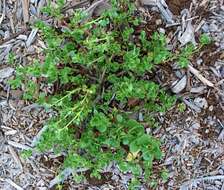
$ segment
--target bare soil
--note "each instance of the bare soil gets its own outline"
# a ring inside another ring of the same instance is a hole
[[[191,3],[191,1],[189,0],[170,0],[166,1],[170,9],[173,13],[173,14],[178,15],[180,15],[181,10],[186,9],[184,8],[189,8]]]

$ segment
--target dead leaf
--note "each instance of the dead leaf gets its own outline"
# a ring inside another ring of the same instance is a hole
[[[137,158],[139,154],[138,155],[139,151],[138,151],[133,153],[129,152],[126,159],[126,160],[130,162],[131,161],[132,161]]]

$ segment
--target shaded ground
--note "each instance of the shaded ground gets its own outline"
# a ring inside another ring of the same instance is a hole
[[[187,10],[190,6],[190,5],[192,2],[188,0],[170,0],[168,1],[167,2],[167,3],[172,13],[176,15],[180,15],[181,11],[186,8]]]

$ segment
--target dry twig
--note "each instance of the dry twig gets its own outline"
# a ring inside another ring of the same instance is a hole
[[[215,85],[207,79],[201,75],[199,71],[192,66],[190,65],[188,65],[188,67],[189,71],[193,74],[202,82],[206,85],[210,87],[214,87]]]

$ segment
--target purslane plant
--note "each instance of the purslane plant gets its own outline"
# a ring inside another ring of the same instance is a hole
[[[175,103],[175,98],[169,95],[158,85],[152,81],[147,80],[144,76],[153,71],[155,65],[165,62],[174,56],[166,47],[166,39],[164,35],[156,33],[150,37],[142,30],[141,34],[135,33],[135,27],[141,26],[141,20],[135,16],[135,9],[132,3],[127,0],[118,1],[113,0],[111,9],[106,11],[100,16],[91,20],[85,19],[86,15],[79,11],[75,12],[74,16],[68,20],[65,27],[60,30],[40,21],[35,24],[42,31],[42,35],[45,40],[47,47],[44,51],[45,58],[43,62],[36,60],[30,66],[18,67],[16,78],[9,82],[13,88],[18,88],[22,85],[24,89],[24,98],[28,100],[35,100],[48,108],[55,109],[58,113],[56,117],[47,122],[47,128],[37,146],[40,151],[52,150],[56,153],[65,153],[63,168],[69,167],[78,170],[84,168],[91,171],[91,176],[100,178],[103,169],[112,162],[116,163],[122,172],[131,172],[134,177],[129,187],[139,185],[138,179],[148,182],[152,172],[153,159],[162,159],[159,140],[146,132],[148,127],[153,127],[154,123],[153,115],[159,112],[165,112]],[[51,85],[54,89],[54,93],[50,95],[43,91],[41,87]],[[75,180],[79,181],[85,172],[74,173]],[[52,15],[59,14],[63,1],[60,1],[57,11]],[[141,113],[144,117],[140,120],[135,113]],[[45,11],[51,11],[48,6]],[[186,52],[182,57],[187,56]]]

